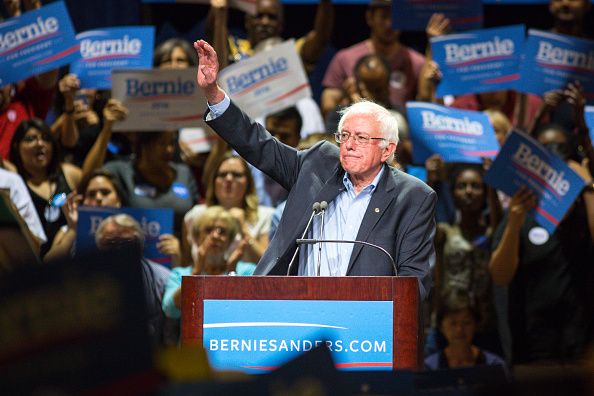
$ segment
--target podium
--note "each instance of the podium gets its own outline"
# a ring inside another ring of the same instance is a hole
[[[231,352],[245,350],[244,358],[261,352],[299,346],[297,342],[279,340],[273,336],[266,336],[267,326],[286,327],[293,332],[308,326],[334,328],[345,334],[354,327],[360,327],[354,340],[341,342],[335,341],[334,349],[347,353],[349,347],[358,354],[355,358],[359,363],[344,362],[336,365],[340,368],[387,369],[418,369],[422,367],[422,327],[419,320],[421,307],[416,277],[312,277],[282,276],[185,276],[182,281],[182,326],[181,340],[183,345],[204,345],[208,353],[212,350]],[[209,345],[204,343],[207,332],[228,326],[241,330],[248,341],[232,337],[220,342],[211,340]],[[374,347],[378,346],[384,360],[379,362],[360,362],[363,352]],[[236,361],[238,366],[264,371],[273,370],[273,366],[266,367],[243,365],[241,361]],[[253,334],[265,340],[251,340]],[[391,350],[380,350],[387,345],[391,345]],[[306,312],[308,306],[313,306],[313,312]],[[372,315],[372,319],[365,318],[368,313]],[[391,361],[386,362],[386,356],[391,357]],[[275,319],[285,317],[280,322]],[[343,352],[336,355],[345,356]]]

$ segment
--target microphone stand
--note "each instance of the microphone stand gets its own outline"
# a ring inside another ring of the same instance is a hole
[[[313,219],[315,215],[317,215],[320,209],[320,203],[315,201],[312,207],[312,213],[305,228],[301,238],[305,238]],[[290,263],[289,261],[287,272],[287,276],[289,276],[293,265],[300,247],[298,243],[297,246],[292,257]]]
[[[396,264],[394,260],[388,251],[382,247],[368,242],[363,241],[351,240],[340,240],[318,239],[305,239],[297,239],[296,242],[298,246],[302,244],[332,243],[341,243],[360,244],[372,247],[381,251],[388,257],[393,268],[394,274],[397,276],[398,273]]]

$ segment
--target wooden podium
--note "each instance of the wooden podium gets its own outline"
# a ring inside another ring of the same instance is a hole
[[[282,276],[186,276],[182,282],[182,345],[203,345],[204,300],[339,300],[362,301],[393,301],[393,369],[418,369],[422,367],[422,327],[419,322],[420,310],[420,299],[416,277],[312,277]]]

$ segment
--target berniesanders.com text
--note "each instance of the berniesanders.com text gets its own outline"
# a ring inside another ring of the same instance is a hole
[[[348,341],[340,340],[296,340],[274,339],[209,339],[208,346],[210,351],[237,352],[305,352],[310,350],[325,343],[329,350],[334,352],[369,353],[387,353],[386,341],[366,340],[352,340]]]

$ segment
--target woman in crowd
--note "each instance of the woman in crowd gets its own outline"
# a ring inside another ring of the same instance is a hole
[[[251,275],[255,268],[255,264],[238,261],[241,253],[236,251],[234,255],[228,255],[229,247],[240,230],[239,224],[235,217],[227,210],[221,206],[215,205],[207,208],[197,217],[193,220],[190,233],[192,242],[196,247],[196,256],[191,265],[184,267],[178,267],[174,268],[166,284],[163,300],[163,310],[168,318],[180,319],[181,297],[181,282],[183,276],[192,275],[223,275],[235,273],[239,275]],[[234,271],[229,271],[229,268],[234,268]]]
[[[189,42],[181,38],[171,38],[158,45],[154,50],[153,59],[153,64],[156,68],[171,69],[195,67],[197,64],[196,52]]]
[[[447,346],[441,350],[425,358],[425,367],[429,370],[469,367],[480,365],[500,365],[506,367],[503,359],[497,355],[480,348],[473,343],[476,327],[481,320],[480,315],[467,297],[463,296],[451,296],[442,300],[437,311],[437,323],[441,332],[447,341]]]
[[[69,193],[75,189],[83,176],[80,168],[60,161],[60,147],[49,127],[41,119],[33,118],[21,123],[17,128],[11,142],[9,156],[17,171],[25,181],[47,237],[47,242],[41,248],[41,257],[45,255],[51,246],[54,238],[61,227],[66,224],[66,219],[60,208]]]
[[[98,170],[93,172],[87,177],[83,179],[78,188],[79,194],[75,192],[70,193],[65,204],[62,209],[68,223],[60,229],[56,235],[50,249],[44,258],[44,261],[50,261],[71,255],[76,238],[76,229],[78,221],[78,206],[81,204],[87,206],[119,208],[123,205],[121,188],[113,175],[106,171],[102,170]]]
[[[488,271],[488,264],[490,256],[490,237],[499,220],[498,212],[491,209],[498,204],[495,192],[484,184],[480,165],[460,164],[453,168],[450,186],[456,212],[456,219],[453,224],[438,223],[435,236],[436,254],[436,264],[434,268],[434,277],[435,283],[433,292],[434,306],[448,295],[468,295],[474,305],[480,314],[481,321],[477,322],[477,342],[488,349],[500,351],[492,299],[491,281]],[[490,213],[486,216],[487,201]]]
[[[231,245],[230,250],[237,249],[241,244],[246,246],[241,258],[245,262],[257,263],[267,247],[273,208],[258,205],[258,198],[256,194],[252,175],[246,162],[239,156],[227,153],[212,167],[217,170],[210,178],[207,185],[206,200],[205,204],[197,205],[188,212],[184,218],[185,243],[191,242],[190,231],[194,220],[198,217],[210,206],[219,205],[228,210],[236,217],[240,225],[237,241]],[[196,252],[194,248],[191,255],[195,257]],[[189,249],[184,249],[187,258]]]

